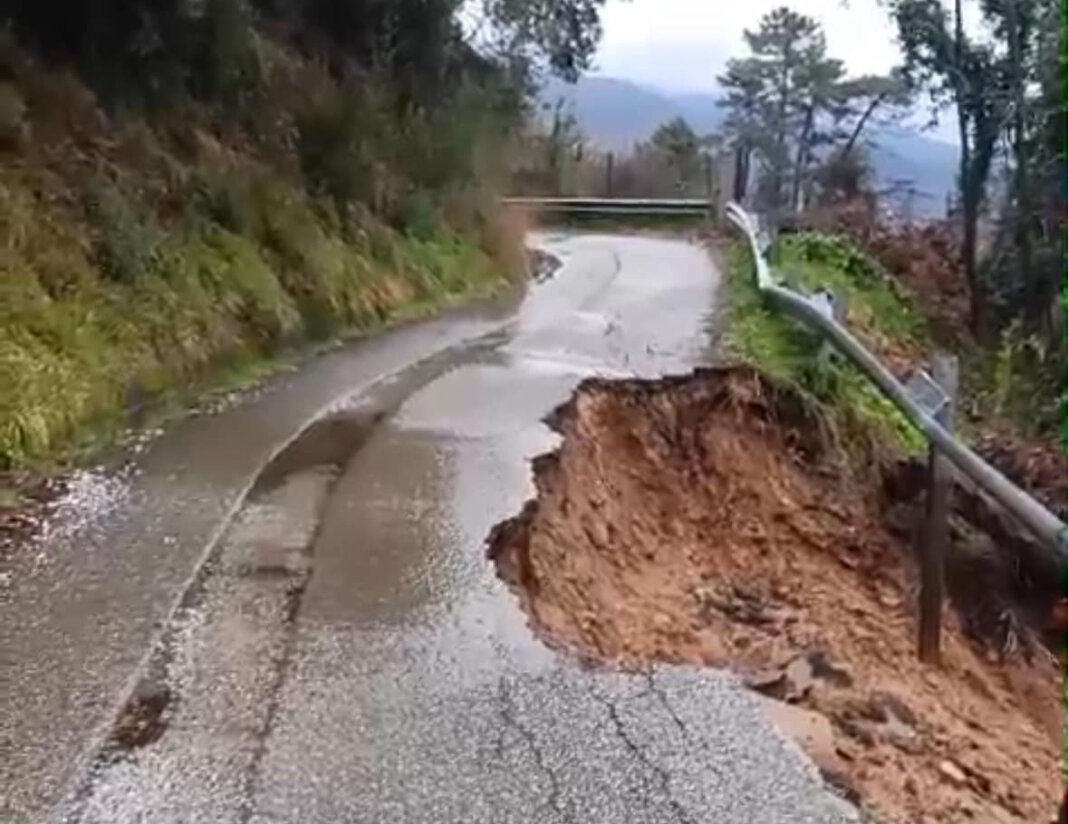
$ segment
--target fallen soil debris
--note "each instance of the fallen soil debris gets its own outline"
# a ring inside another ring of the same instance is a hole
[[[830,782],[882,820],[897,822],[1041,822],[1051,819],[1059,795],[1060,675],[1056,659],[1041,645],[1026,656],[997,654],[965,634],[956,612],[946,609],[942,666],[924,667],[915,658],[915,577],[909,542],[885,525],[879,480],[856,477],[821,436],[819,413],[795,392],[742,367],[655,381],[588,380],[548,421],[563,437],[559,451],[534,459],[537,495],[516,518],[498,525],[489,538],[489,552],[546,643],[596,661],[635,669],[654,661],[689,662],[733,669],[768,700],[774,718],[795,733]]]

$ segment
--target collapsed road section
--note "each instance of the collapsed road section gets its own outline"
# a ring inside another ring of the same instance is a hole
[[[639,673],[593,669],[548,649],[531,633],[514,597],[484,557],[483,537],[532,493],[528,460],[555,441],[540,420],[590,374],[658,376],[691,368],[707,359],[718,272],[699,247],[671,240],[562,235],[549,241],[563,263],[555,276],[531,288],[512,323],[424,358],[352,394],[270,461],[209,554],[108,723],[62,819],[66,821],[243,824],[399,820],[415,824],[684,822],[726,824],[843,824],[860,820],[855,808],[829,789],[810,760],[774,726],[761,699],[727,673],[670,665]]]
[[[1036,643],[1007,658],[966,635],[957,614],[947,616],[942,667],[926,668],[915,659],[914,568],[909,544],[886,525],[878,467],[856,467],[839,453],[819,409],[797,392],[745,368],[730,368],[659,380],[588,380],[547,421],[564,438],[558,450],[533,460],[537,495],[518,516],[497,526],[488,542],[500,575],[517,594],[536,632],[553,647],[628,670],[661,661],[736,669],[753,689],[767,696],[782,724],[793,729],[827,779],[885,821],[1032,822],[1047,820],[1059,794],[1059,670],[1053,655]]]

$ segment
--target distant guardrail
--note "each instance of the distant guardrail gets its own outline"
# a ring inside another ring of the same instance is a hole
[[[708,199],[694,198],[593,198],[571,197],[508,197],[503,199],[503,205],[559,214],[648,215],[681,215],[704,216],[712,213],[712,204]]]
[[[1010,512],[1047,548],[1058,554],[1062,563],[1068,562],[1068,526],[957,439],[938,422],[933,414],[829,312],[827,298],[821,295],[807,296],[774,282],[766,259],[771,237],[760,238],[757,223],[742,207],[732,202],[727,205],[727,217],[747,238],[755,263],[757,286],[772,304],[816,329],[859,368],[961,472],[968,476],[976,485]]]

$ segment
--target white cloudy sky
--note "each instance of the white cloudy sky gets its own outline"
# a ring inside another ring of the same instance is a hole
[[[755,29],[762,15],[783,4],[783,0],[750,0],[746,2],[701,0],[609,0],[603,12],[605,34],[596,60],[601,73],[631,79],[672,92],[711,91],[729,56],[745,56],[743,29]],[[879,73],[889,70],[898,58],[894,28],[885,11],[873,0],[789,0],[790,7],[819,21],[826,32],[830,55],[843,59],[851,73]]]
[[[604,37],[597,54],[595,73],[627,79],[669,92],[711,91],[728,58],[747,54],[742,34],[745,29],[756,29],[761,15],[783,4],[782,0],[609,0],[603,10]],[[875,0],[786,0],[791,8],[819,20],[826,33],[830,55],[843,60],[850,74],[884,73],[899,61],[895,29],[886,12]],[[945,117],[931,135],[955,143],[955,132]]]

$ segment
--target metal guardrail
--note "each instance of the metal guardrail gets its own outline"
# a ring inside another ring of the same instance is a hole
[[[712,210],[712,205],[708,199],[666,198],[639,199],[631,198],[534,197],[511,197],[502,199],[505,206],[535,209],[542,212],[600,214],[677,215],[708,215]]]
[[[730,202],[726,209],[727,216],[745,235],[754,259],[758,289],[776,306],[813,327],[830,341],[863,372],[956,467],[982,490],[1016,517],[1041,543],[1056,554],[1061,563],[1068,563],[1068,526],[959,441],[936,421],[934,415],[916,400],[905,386],[846,329],[836,321],[824,296],[806,296],[774,282],[766,258],[770,237],[759,238],[760,230],[751,216],[736,203]]]

